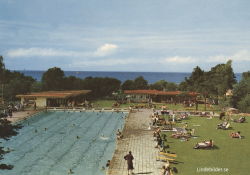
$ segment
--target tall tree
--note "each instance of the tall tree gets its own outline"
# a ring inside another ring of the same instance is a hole
[[[49,69],[43,74],[42,79],[42,89],[45,90],[63,90],[64,73],[60,68],[54,67]]]
[[[138,76],[140,77],[135,78],[134,83],[134,88],[137,89],[148,89],[148,84],[147,80],[145,80],[142,76]]]
[[[231,103],[234,107],[239,108],[239,102],[246,97],[247,94],[250,94],[250,76],[245,76],[249,74],[247,73],[243,73],[244,76],[243,76],[241,81],[237,84],[234,86],[233,91],[233,95],[231,99]],[[243,104],[242,105],[243,107]]]
[[[135,88],[134,85],[134,81],[132,80],[126,80],[122,85],[122,90],[133,90]]]
[[[32,85],[35,81],[32,77],[28,76],[26,76],[22,73],[18,72],[12,72],[8,70],[6,70],[5,73],[5,90],[4,95],[5,99],[9,100],[13,100],[17,97],[14,97],[18,94],[25,94],[30,92],[31,90]]]
[[[113,94],[111,93],[120,89],[121,82],[118,80],[114,78],[104,77],[106,78],[98,77],[88,77],[83,80],[83,88],[86,89],[91,90],[92,97],[96,98],[109,96]]]
[[[163,90],[169,91],[173,91],[177,90],[177,85],[175,83],[164,81],[166,80],[160,80],[150,85],[150,89]]]
[[[235,76],[232,67],[232,61],[230,60],[225,64],[219,64],[212,68],[210,72],[209,71],[209,76],[208,78],[211,85],[212,83],[213,88],[210,93],[211,93],[216,96],[221,96],[225,95],[226,91],[233,88],[233,86],[236,82]]]

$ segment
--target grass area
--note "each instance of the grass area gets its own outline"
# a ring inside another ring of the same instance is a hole
[[[169,109],[183,111],[195,111],[196,109],[196,107],[194,106],[190,107],[186,107],[182,104],[171,104],[157,103],[156,106],[159,110],[163,105],[167,106],[167,109]],[[218,105],[214,105],[210,106],[207,105],[206,110],[209,111],[216,111],[214,112],[220,111],[220,109]],[[198,106],[198,110],[200,111],[204,111],[205,109],[205,105],[203,104],[199,104]]]
[[[115,100],[95,100],[97,101],[93,101],[94,107],[107,108],[112,108],[112,106],[115,102]]]
[[[243,175],[249,175],[250,151],[249,147],[250,143],[250,122],[249,124],[250,119],[247,119],[247,123],[231,123],[232,129],[228,130],[217,130],[216,128],[217,124],[222,122],[217,118],[210,119],[199,117],[192,117],[184,121],[188,123],[188,128],[195,128],[195,134],[199,138],[192,138],[187,141],[182,141],[178,139],[174,139],[169,137],[171,133],[167,131],[168,140],[165,144],[170,145],[169,151],[177,153],[178,156],[176,160],[182,162],[177,164],[173,164],[172,167],[177,167],[180,175],[208,174],[228,174],[232,175],[236,174]],[[194,149],[193,148],[196,143],[204,141],[205,140],[214,139],[215,148],[210,150]],[[196,168],[204,168],[206,167],[211,168],[215,167],[222,168],[228,168],[230,172],[209,172],[211,173],[202,172],[198,173]],[[228,135],[232,132],[236,132],[240,130],[245,139],[233,139]],[[183,124],[176,124],[180,126],[183,126]],[[192,126],[194,125],[201,125],[199,126]]]

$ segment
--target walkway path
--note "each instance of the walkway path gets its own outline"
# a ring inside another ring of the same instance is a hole
[[[108,174],[111,175],[128,175],[126,162],[123,157],[131,150],[134,157],[134,174],[142,174],[159,175],[161,166],[162,166],[162,162],[156,161],[156,157],[159,149],[154,148],[156,144],[153,138],[153,131],[147,130],[149,125],[150,119],[150,115],[153,111],[148,109],[144,109],[135,113],[131,113],[127,120],[123,131],[124,139],[118,141],[116,150],[115,151]]]
[[[35,114],[36,113],[38,113],[42,110],[31,110],[27,111],[23,111],[13,112],[12,115],[13,115],[12,117],[8,116],[7,119],[12,122],[13,122],[13,123],[18,121],[21,120],[22,120]]]

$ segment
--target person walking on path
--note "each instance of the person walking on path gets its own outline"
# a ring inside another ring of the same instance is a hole
[[[133,166],[133,160],[134,158],[131,151],[128,152],[130,153],[125,156],[124,157],[125,160],[127,160],[128,171],[128,175],[130,174],[129,172],[131,171],[131,174],[134,174],[133,171],[134,167]]]

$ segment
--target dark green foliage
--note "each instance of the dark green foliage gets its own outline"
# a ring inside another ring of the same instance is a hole
[[[190,77],[189,78],[185,78],[185,80],[181,85],[182,90],[189,91],[203,92],[204,91],[203,87],[205,83],[206,85],[206,76],[204,71],[200,69],[201,68],[197,66],[193,71]]]
[[[42,90],[63,90],[63,83],[64,77],[64,73],[60,68],[54,67],[49,69],[43,74],[42,79]]]
[[[245,79],[250,78],[250,71],[246,72],[243,72],[242,75],[242,79]]]
[[[160,90],[171,91],[176,91],[178,87],[177,84],[170,82],[168,82],[164,80],[162,80],[155,82],[156,83],[150,85],[150,89]]]
[[[239,83],[234,86],[233,91],[233,95],[231,99],[231,102],[233,106],[237,108],[241,108],[245,110],[244,103],[247,103],[248,98],[244,99],[250,92],[250,77],[249,77],[245,75],[248,75],[243,73],[244,76],[243,76],[241,81]]]
[[[25,94],[30,92],[31,91],[31,87],[32,85],[35,81],[32,77],[28,76],[26,76],[22,73],[18,72],[12,72],[8,70],[5,70],[4,79],[4,98],[8,100],[14,100],[16,95],[19,94]]]
[[[122,90],[131,90],[135,89],[134,85],[134,81],[132,80],[127,80],[122,84],[122,88],[121,86]]]
[[[31,92],[38,92],[42,91],[42,82],[38,81],[36,81],[32,84],[31,88]]]
[[[146,80],[141,76],[138,77],[133,80],[126,80],[122,85],[122,90],[128,90],[143,89],[148,89],[149,87],[147,80]]]
[[[136,89],[148,89],[148,84],[147,80],[146,80],[141,76],[137,77],[134,81],[135,90]]]
[[[73,76],[68,76],[70,77],[65,77],[63,81],[64,81],[63,85],[62,85],[64,90],[78,90],[83,89],[83,80],[79,78],[77,78]]]
[[[201,92],[200,93],[205,97],[210,97],[218,99],[219,96],[223,96],[226,92],[228,89],[232,89],[233,86],[236,82],[234,73],[231,65],[233,61],[229,60],[226,64],[219,64],[214,67],[212,67],[210,71],[206,72],[202,70],[197,66],[193,71],[190,77],[185,79],[185,81],[180,84],[179,88],[180,90]]]
[[[54,67],[49,69],[43,74],[42,79],[42,90],[49,90],[47,91],[56,90],[79,90],[83,89],[90,90],[92,91],[91,96],[94,98],[104,97],[112,95],[112,92],[116,91],[120,89],[121,82],[118,80],[114,78],[104,77],[106,78],[94,77],[88,77],[84,79],[82,79],[72,76],[66,77],[64,76],[64,72],[59,68]]]
[[[235,76],[231,64],[232,66],[232,61],[230,60],[225,64],[219,64],[212,68],[211,71],[208,72],[208,77],[209,83],[213,86],[210,86],[210,93],[216,96],[221,96],[225,94],[225,93],[228,89],[232,89],[234,84],[236,83]]]
[[[31,91],[31,87],[35,80],[30,77],[27,77],[22,74],[17,74],[11,78],[5,86],[5,91],[4,95],[5,99],[12,100],[14,100],[16,95],[19,94],[25,94],[30,92]]]
[[[239,109],[241,112],[250,113],[250,94],[247,94],[246,96],[241,99],[238,103],[238,105],[237,105]]]
[[[83,89],[87,89],[92,91],[91,93],[93,98],[103,97],[112,95],[112,92],[114,92],[120,89],[121,82],[118,80],[114,78],[104,77],[106,78],[96,77],[88,77],[83,80]]]

